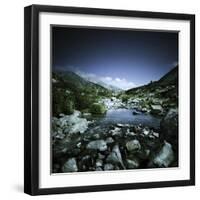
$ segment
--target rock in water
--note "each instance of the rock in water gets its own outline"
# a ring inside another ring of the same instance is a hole
[[[106,160],[108,163],[116,164],[120,164],[123,169],[125,169],[125,167],[122,160],[121,153],[119,149],[119,146],[117,145],[115,145],[112,150],[112,151],[108,156]]]
[[[78,171],[77,162],[76,164],[76,159],[75,158],[71,158],[66,161],[68,162],[65,162],[62,168],[62,171],[65,172],[77,172]]]
[[[107,150],[107,143],[103,140],[97,140],[89,142],[87,146],[86,147],[87,149],[96,150],[103,151]]]
[[[133,115],[137,115],[141,114],[141,113],[135,110],[133,111]]]
[[[153,160],[153,163],[158,166],[161,167],[167,167],[173,162],[174,158],[174,152],[173,152],[171,144],[170,144],[166,142],[164,142],[164,145],[158,154]]]
[[[139,141],[135,139],[134,140],[128,141],[126,144],[127,150],[130,151],[137,151],[141,149],[141,146]]]
[[[161,135],[163,140],[165,140],[171,144],[176,154],[177,154],[178,150],[178,110],[176,109],[170,109],[166,116],[161,120],[160,127],[162,135]]]
[[[163,111],[163,109],[161,105],[151,105],[151,113],[154,114],[161,114]]]

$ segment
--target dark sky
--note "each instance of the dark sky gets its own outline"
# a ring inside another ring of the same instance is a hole
[[[105,78],[106,76],[108,81],[111,80],[118,80],[120,86],[120,81],[130,82],[137,86],[149,83],[152,80],[157,80],[175,66],[173,64],[178,62],[178,33],[168,32],[156,32],[144,31],[122,30],[96,29],[80,28],[58,27],[53,27],[52,44],[53,51],[52,52],[53,69],[63,68],[67,70],[72,69],[77,70],[86,74],[91,74],[97,77]],[[116,81],[110,83],[116,84]]]

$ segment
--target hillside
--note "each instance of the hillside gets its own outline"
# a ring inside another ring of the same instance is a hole
[[[145,111],[154,113],[162,115],[165,115],[167,111],[171,108],[177,108],[178,106],[178,66],[174,68],[162,77],[157,81],[152,82],[146,85],[128,90],[118,96],[123,100],[123,101],[133,107],[133,105],[137,106],[137,109],[141,111]]]
[[[146,85],[145,85],[138,87],[130,89],[126,91],[126,94],[130,94],[133,93],[138,90],[145,89],[150,89],[166,86],[173,85],[177,85],[178,83],[178,66],[175,67],[166,74],[163,76],[157,81],[152,82]]]
[[[109,97],[112,93],[111,91],[99,85],[86,80],[73,72],[69,71],[54,71],[52,74],[52,81],[53,99],[52,97],[53,103],[53,116],[57,116],[61,113],[65,114],[69,114],[73,113],[74,109],[75,109],[85,112],[83,111],[88,111],[88,110],[91,106],[93,104],[103,97]]]

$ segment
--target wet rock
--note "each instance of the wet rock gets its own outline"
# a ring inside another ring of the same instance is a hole
[[[121,133],[121,128],[115,127],[114,130],[110,130],[110,132],[112,135],[113,136],[121,136],[122,132]]]
[[[134,110],[133,113],[133,115],[137,115],[142,114],[138,111]]]
[[[98,159],[104,159],[105,157],[105,155],[103,155],[100,153],[98,153]]]
[[[75,158],[71,158],[66,161],[68,162],[65,162],[62,168],[62,172],[77,172],[78,171],[77,162],[76,164],[76,159]]]
[[[91,117],[92,114],[90,113],[83,113],[83,117]]]
[[[126,147],[128,151],[137,151],[141,149],[141,147],[140,142],[136,139],[129,141],[126,143]]]
[[[170,109],[166,116],[161,120],[160,127],[162,135],[161,136],[163,140],[165,140],[171,144],[172,144],[173,148],[176,153],[178,152],[178,110],[176,109]]]
[[[161,114],[163,111],[163,109],[161,105],[151,105],[151,113],[154,114]]]
[[[126,159],[127,167],[129,169],[133,169],[138,168],[140,164],[139,163],[138,159],[134,158],[136,159]]]
[[[114,143],[114,141],[112,137],[108,137],[106,140],[107,145],[108,144],[110,144]]]
[[[121,153],[118,145],[115,145],[112,150],[112,151],[108,156],[106,160],[108,163],[116,164],[120,164],[122,168],[125,168],[123,163]]]
[[[107,150],[107,145],[105,141],[103,140],[97,140],[89,142],[87,146],[86,147],[87,149],[96,150],[103,151]]]
[[[125,132],[126,136],[135,136],[137,134],[131,131],[129,130],[131,129],[127,129],[126,134]]]
[[[149,111],[146,107],[142,107],[144,108],[141,108],[141,112],[146,113],[144,112],[149,112]]]
[[[104,165],[104,169],[105,171],[109,170],[113,170],[114,168],[115,167],[111,164],[109,163]]]
[[[99,159],[97,159],[96,161],[96,165],[95,163],[96,167],[102,167],[103,165],[103,161]]]
[[[103,171],[101,167],[96,167],[95,171]]]
[[[170,166],[171,162],[172,163],[174,159],[174,152],[173,152],[171,144],[170,144],[166,142],[164,142],[164,144],[162,148],[158,154],[157,154],[153,160],[153,164],[160,167],[166,167]]]
[[[150,134],[150,129],[146,127],[142,130],[142,133],[146,136]]]
[[[81,113],[78,111],[73,111],[75,112],[71,115],[68,115],[60,114],[60,118],[53,118],[52,121],[53,130],[57,130],[61,129],[62,130],[62,134],[66,134],[83,133],[87,130],[89,122],[85,119],[84,118],[80,118]]]
[[[124,124],[121,124],[119,123],[118,122],[117,127],[121,127],[119,128],[124,127]]]
[[[81,142],[80,142],[79,143],[78,142],[76,146],[78,147],[76,148],[79,148],[81,147]]]
[[[92,135],[92,139],[96,140],[99,139],[100,139],[100,134],[97,133]]]
[[[153,132],[152,135],[157,138],[159,138],[159,133]]]

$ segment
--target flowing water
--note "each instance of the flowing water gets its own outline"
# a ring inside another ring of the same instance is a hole
[[[135,115],[132,113],[137,110],[131,109],[119,108],[117,109],[112,109],[108,110],[106,114],[102,117],[97,120],[97,123],[102,124],[114,124],[118,123],[127,124],[131,124],[136,125],[141,124],[144,126],[146,126],[154,128],[159,129],[160,125],[160,118],[154,116],[148,113],[139,113]]]

